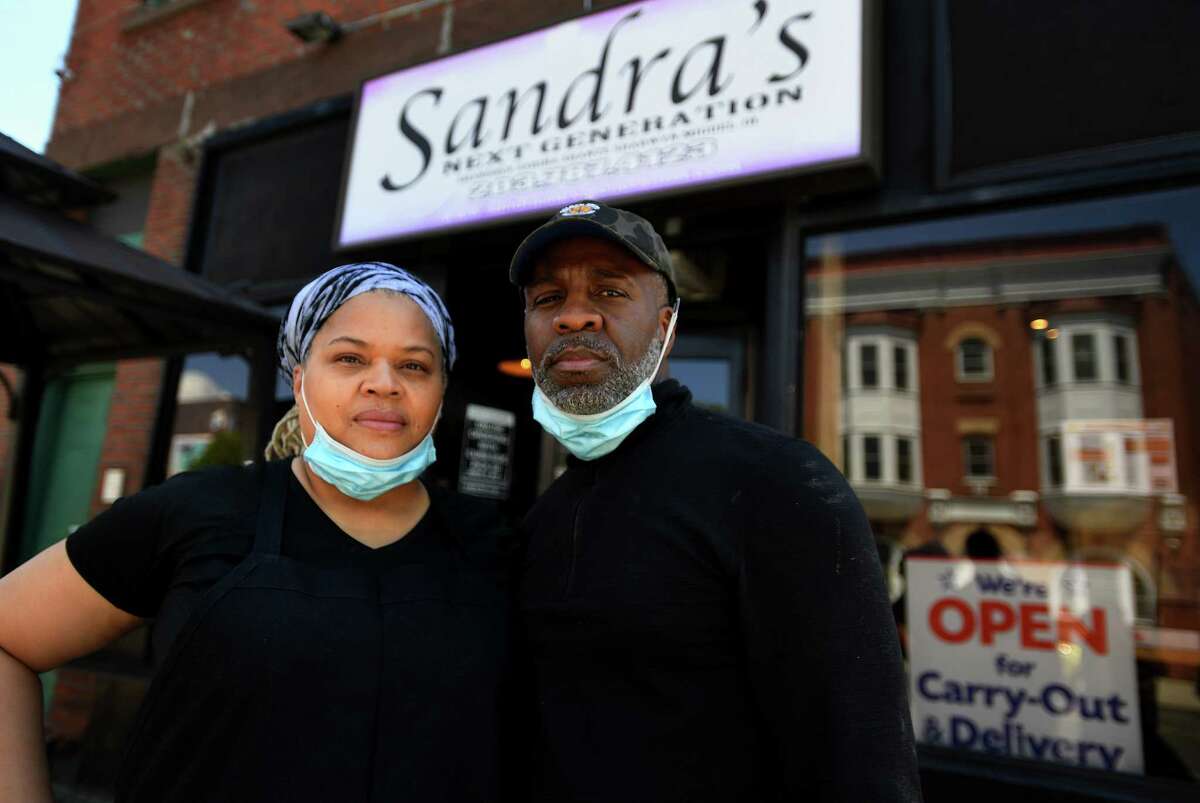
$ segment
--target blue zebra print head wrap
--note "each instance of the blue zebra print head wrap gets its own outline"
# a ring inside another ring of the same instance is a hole
[[[441,299],[430,286],[402,268],[383,262],[346,264],[323,273],[300,290],[293,300],[282,322],[277,341],[277,351],[280,367],[286,380],[290,382],[295,366],[302,363],[308,352],[315,334],[342,304],[355,296],[377,290],[386,290],[402,294],[412,299],[428,318],[440,342],[447,372],[452,369],[457,356],[452,322],[446,307]]]

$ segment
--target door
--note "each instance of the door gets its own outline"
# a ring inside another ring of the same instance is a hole
[[[22,543],[21,560],[27,559],[66,536],[72,529],[88,520],[107,423],[115,373],[113,364],[100,364],[81,367],[47,385],[35,440],[29,503],[29,514]]]

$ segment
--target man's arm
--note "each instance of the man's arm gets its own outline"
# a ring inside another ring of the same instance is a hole
[[[913,803],[921,797],[901,653],[874,541],[863,508],[840,473],[812,445],[798,441],[784,450],[779,463],[771,466],[756,492],[755,508],[742,535],[739,592],[752,689],[777,749],[776,759],[786,800],[799,800],[817,790],[819,801]]]

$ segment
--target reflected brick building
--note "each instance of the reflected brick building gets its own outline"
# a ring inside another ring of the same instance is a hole
[[[1198,520],[1200,432],[1193,411],[1200,380],[1190,368],[1200,359],[1198,300],[1163,230],[1147,227],[1051,238],[1008,240],[815,260],[808,267],[805,431],[844,466],[880,538],[904,550],[936,540],[952,554],[1127,562],[1135,575],[1139,617],[1169,627],[1199,627],[1194,606],[1200,575]],[[1145,422],[1168,421],[1166,435]]]

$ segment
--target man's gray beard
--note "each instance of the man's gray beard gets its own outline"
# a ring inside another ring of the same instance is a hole
[[[541,365],[535,367],[533,373],[536,384],[556,408],[569,414],[590,415],[607,411],[628,397],[656,368],[663,343],[659,337],[655,336],[640,359],[633,363],[625,363],[615,349],[610,352],[613,356],[614,369],[601,383],[589,385],[559,385],[550,375],[544,357]]]

